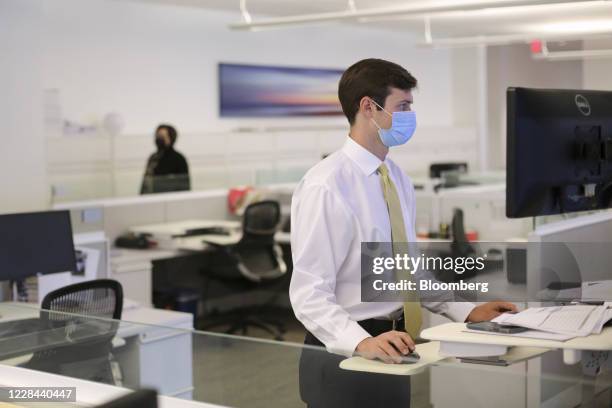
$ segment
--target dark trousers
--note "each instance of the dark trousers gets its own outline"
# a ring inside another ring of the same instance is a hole
[[[360,408],[379,407],[392,408],[396,407],[410,408],[410,377],[384,374],[377,374],[340,369],[339,364],[345,357],[329,353],[324,349],[303,348],[300,360],[299,373],[300,394],[303,401],[311,408]],[[391,330],[391,322],[376,320],[367,320],[359,323],[370,335],[375,336]],[[323,344],[308,331],[303,344],[313,346],[323,346]]]

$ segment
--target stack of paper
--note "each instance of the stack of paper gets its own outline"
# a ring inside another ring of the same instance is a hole
[[[527,309],[521,312],[514,314],[504,313],[492,321],[505,325],[515,325],[539,331],[575,337],[583,337],[588,335],[601,333],[603,327],[608,321],[612,320],[612,309],[605,306],[581,305],[572,305],[568,306],[560,306],[533,308]]]

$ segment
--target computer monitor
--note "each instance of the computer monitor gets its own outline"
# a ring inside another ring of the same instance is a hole
[[[507,93],[507,172],[506,215],[510,218],[528,217],[607,208],[611,206],[612,192],[612,92],[597,91],[508,88]]]
[[[0,215],[0,281],[9,280],[20,281],[28,277],[43,274],[76,271],[76,262],[70,216],[68,211],[50,211],[43,212],[12,214]]]
[[[466,174],[468,171],[468,164],[465,162],[441,162],[430,164],[429,171],[429,178],[441,178],[445,172],[454,172],[460,174]]]

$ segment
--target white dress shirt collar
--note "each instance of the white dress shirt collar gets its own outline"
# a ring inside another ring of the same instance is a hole
[[[375,155],[362,146],[350,137],[348,137],[342,149],[342,150],[350,159],[356,163],[366,176],[373,175],[383,162]],[[385,157],[385,162],[388,160]]]

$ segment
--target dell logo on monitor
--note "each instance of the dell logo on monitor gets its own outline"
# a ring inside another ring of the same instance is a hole
[[[587,99],[583,96],[579,94],[578,93],[575,97],[575,102],[578,109],[584,116],[589,116],[591,113],[591,108],[589,103]]]

